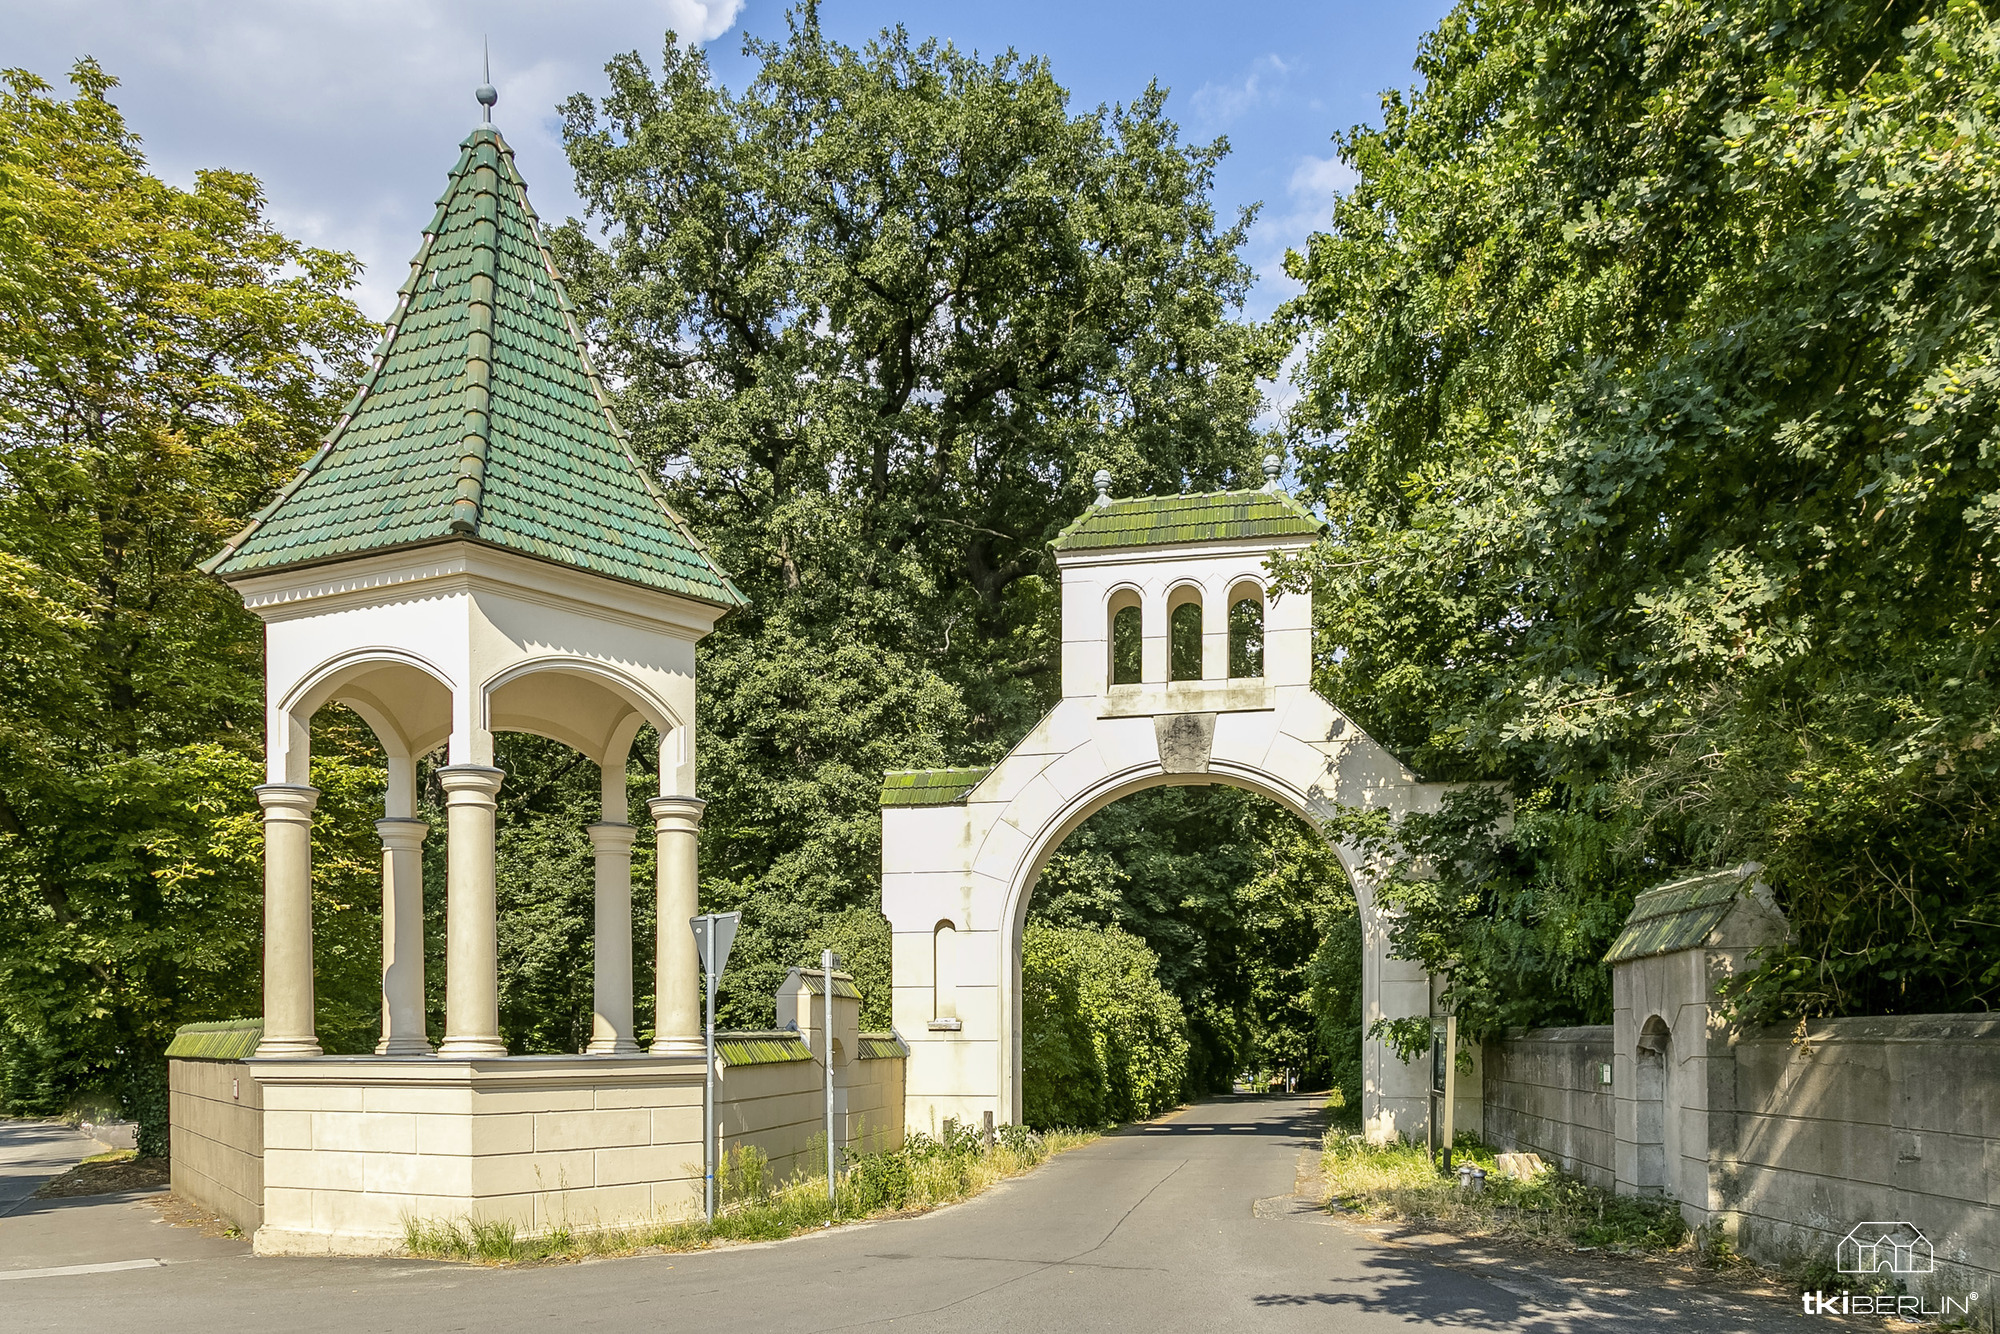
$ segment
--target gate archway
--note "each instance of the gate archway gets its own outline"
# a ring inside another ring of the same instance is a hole
[[[1277,801],[1319,828],[1340,808],[1383,808],[1395,816],[1435,808],[1446,788],[1422,781],[1311,687],[1311,601],[1308,593],[1269,594],[1265,566],[1272,553],[1302,549],[1318,537],[1321,523],[1276,488],[1276,460],[1267,460],[1265,489],[1118,500],[1100,472],[1098,501],[1054,543],[1062,579],[1062,699],[1007,756],[991,768],[892,772],[883,785],[883,906],[894,934],[894,1012],[897,1029],[910,1044],[905,1114],[910,1128],[932,1130],[945,1119],[1018,1121],[1021,1109],[1021,943],[1029,900],[1043,867],[1070,832],[1102,807],[1145,787],[1218,783],[1245,788]],[[1387,927],[1373,900],[1377,870],[1357,848],[1333,845],[1355,889],[1363,928],[1363,1023],[1428,1013],[1431,981],[1419,966],[1389,957]],[[1364,1043],[1363,1117],[1372,1138],[1421,1131],[1427,1108],[1424,1074],[1370,1039]]]

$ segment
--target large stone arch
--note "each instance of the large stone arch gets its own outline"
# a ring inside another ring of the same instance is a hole
[[[1445,787],[1424,782],[1311,687],[1311,606],[1306,593],[1272,594],[1265,567],[1272,553],[1304,546],[1317,532],[1316,522],[1271,490],[1101,503],[1056,544],[1063,577],[1063,699],[992,768],[892,773],[884,787],[883,904],[895,937],[895,1024],[911,1044],[906,1115],[912,1128],[929,1129],[944,1119],[1017,1121],[1020,1114],[1020,943],[1029,897],[1046,860],[1083,819],[1121,797],[1151,786],[1219,783],[1250,789],[1277,801],[1319,827],[1342,808],[1384,809],[1394,817],[1437,807]],[[1387,927],[1374,901],[1375,869],[1359,849],[1335,844],[1360,904],[1364,936],[1363,1023],[1429,1013],[1430,980],[1419,966],[1390,957]],[[1364,1118],[1372,1135],[1416,1134],[1427,1116],[1426,1074],[1370,1040],[1364,1050]],[[1263,676],[1228,677],[1227,597],[1248,580],[1266,590]],[[1146,639],[1141,683],[1113,686],[1108,674],[1108,598],[1130,588],[1141,596]],[[1203,679],[1168,681],[1166,608],[1190,585],[1200,589],[1204,614]],[[960,955],[950,1016],[938,1015],[933,932],[940,921],[953,922]],[[1089,541],[1100,517],[1112,540]]]

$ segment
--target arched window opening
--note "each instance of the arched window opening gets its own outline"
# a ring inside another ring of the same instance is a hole
[[[933,971],[934,1000],[933,1017],[940,1020],[956,1019],[956,996],[958,980],[959,954],[955,925],[947,920],[938,922],[934,930]]]
[[[1128,590],[1116,595],[1112,603],[1110,645],[1110,684],[1115,685],[1139,684],[1142,679],[1143,647],[1143,630],[1142,613],[1136,594]]]
[[[1262,678],[1264,674],[1264,610],[1261,595],[1254,591],[1238,594],[1231,604],[1228,619],[1229,643],[1229,678]]]
[[[1184,601],[1172,609],[1170,620],[1170,681],[1199,680],[1203,675],[1203,626],[1202,607],[1199,600]]]

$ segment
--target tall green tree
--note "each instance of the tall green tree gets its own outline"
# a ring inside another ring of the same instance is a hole
[[[1044,62],[1007,53],[990,61],[892,29],[860,51],[828,40],[809,4],[792,12],[784,41],[745,43],[760,72],[741,93],[720,86],[701,53],[669,39],[657,78],[635,53],[610,63],[610,95],[565,104],[567,152],[603,245],[575,226],[560,233],[562,258],[593,337],[621,388],[619,409],[689,519],[751,598],[702,647],[703,862],[708,903],[748,909],[744,957],[794,963],[821,918],[874,903],[880,862],[876,792],[882,770],[993,758],[1027,729],[1055,695],[1057,625],[1050,538],[1091,500],[1090,475],[1108,467],[1124,494],[1216,486],[1256,476],[1258,377],[1276,372],[1281,340],[1239,316],[1250,273],[1239,256],[1250,214],[1220,224],[1208,195],[1225,144],[1184,145],[1153,87],[1125,106],[1076,113]]]
[[[261,635],[231,593],[193,570],[295,466],[340,408],[371,330],[345,294],[356,274],[353,258],[301,246],[271,227],[256,180],[235,171],[202,171],[188,190],[155,178],[110,97],[113,79],[87,60],[73,69],[68,100],[24,70],[0,73],[0,580],[0,1101],[8,1110],[49,1111],[81,1085],[122,1081],[145,1113],[149,1148],[163,1114],[155,1057],[175,1023],[254,1007],[259,908],[250,789],[262,766]],[[315,769],[337,808],[361,776]],[[326,879],[323,913],[348,901],[337,875]]]
[[[1988,663],[1994,631],[1996,252],[1992,220],[2000,203],[2000,30],[1976,4],[1755,0],[1634,6],[1597,0],[1466,1],[1423,43],[1418,91],[1384,98],[1384,123],[1336,139],[1360,179],[1290,269],[1306,288],[1287,314],[1307,339],[1294,431],[1304,476],[1326,499],[1334,535],[1297,573],[1318,587],[1324,688],[1379,736],[1438,778],[1503,778],[1534,814],[1497,872],[1456,885],[1412,871],[1402,888],[1411,956],[1456,960],[1462,1001],[1496,1017],[1502,976],[1561,1010],[1560,970],[1521,967],[1531,957],[1585,962],[1605,945],[1635,882],[1685,867],[1761,860],[1796,929],[1745,996],[1762,1015],[1986,1009],[2000,996],[1996,720]],[[1464,867],[1499,866],[1469,830],[1459,844]],[[1588,827],[1621,826],[1607,862]],[[1492,929],[1511,913],[1532,941]]]

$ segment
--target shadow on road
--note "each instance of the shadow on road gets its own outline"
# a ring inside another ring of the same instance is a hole
[[[1228,1095],[1197,1102],[1169,1120],[1131,1124],[1108,1133],[1106,1138],[1138,1138],[1161,1139],[1227,1136],[1254,1136],[1268,1140],[1285,1141],[1295,1148],[1316,1148],[1322,1141],[1326,1117],[1317,1100],[1285,1095]]]

